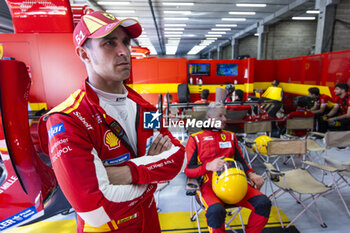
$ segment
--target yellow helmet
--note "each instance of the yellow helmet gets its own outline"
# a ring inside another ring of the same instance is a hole
[[[256,145],[256,148],[257,152],[262,153],[260,154],[265,154],[266,156],[267,152],[267,145],[268,141],[272,141],[273,139],[271,137],[264,135],[257,137],[254,141]]]
[[[241,201],[246,195],[248,186],[246,176],[241,164],[237,161],[230,158],[225,158],[226,162],[223,168],[218,171],[214,171],[212,177],[212,186],[213,190],[217,197],[221,199],[224,203],[229,204],[235,204]]]

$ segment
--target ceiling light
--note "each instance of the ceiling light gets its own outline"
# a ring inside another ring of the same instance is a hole
[[[213,40],[214,41],[218,39],[219,38],[206,38],[206,40]]]
[[[182,31],[176,32],[172,32],[166,31],[163,33],[168,34],[183,34],[183,32]]]
[[[137,20],[140,18],[136,17],[132,16],[133,17],[126,17],[122,16],[124,17],[118,17],[119,22],[120,21],[126,19],[131,19],[129,18]]]
[[[222,35],[205,35],[205,37],[222,37]]]
[[[167,44],[166,47],[166,54],[169,55],[175,55],[178,47],[178,44],[170,44],[172,45]]]
[[[165,31],[182,31],[185,29],[183,28],[164,28]]]
[[[190,55],[194,55],[196,54],[206,47],[207,46],[201,45],[197,45],[195,46],[186,54]]]
[[[207,41],[205,40],[201,42],[200,45],[209,45],[213,43],[215,41],[210,40],[212,41]]]
[[[135,11],[133,10],[107,10],[108,13],[117,13],[115,14],[124,13],[135,13]]]
[[[174,37],[180,39],[179,37],[181,37],[181,35],[165,35],[165,37]]]
[[[254,36],[259,36],[259,33],[255,33]]]
[[[237,27],[237,24],[217,24],[214,26],[219,27]]]
[[[165,27],[186,27],[186,24],[164,24]]]
[[[191,11],[164,11],[165,14],[187,14],[185,15],[190,14],[191,14]]]
[[[315,17],[292,17],[292,20],[315,20]]]
[[[175,3],[167,2],[163,2],[163,5],[168,6],[192,6],[195,4],[193,3],[189,3],[191,2],[185,3]]]
[[[208,34],[226,34],[226,32],[218,32],[220,31],[216,32],[210,32],[212,31],[208,32]]]
[[[318,10],[307,10],[306,13],[309,14],[318,14],[321,12]]]
[[[246,21],[246,18],[222,18],[222,21]]]
[[[229,28],[213,28],[210,30],[215,31],[231,31],[231,29]]]
[[[148,48],[150,51],[150,55],[157,55],[157,52],[153,46],[149,46]]]
[[[239,7],[266,7],[266,4],[243,4],[237,3],[236,6]]]
[[[257,13],[255,12],[229,12],[229,14],[234,15],[254,15]]]
[[[188,20],[189,18],[184,17],[180,18],[170,17],[165,17],[164,20]]]
[[[130,2],[122,1],[124,2],[117,2],[103,1],[98,1],[97,4],[102,5],[130,5]]]
[[[167,42],[168,45],[178,45],[180,41],[180,39],[177,39],[169,38]]]

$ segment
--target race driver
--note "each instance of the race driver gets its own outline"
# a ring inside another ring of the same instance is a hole
[[[232,158],[241,163],[251,185],[248,185],[248,190],[246,196],[235,206],[242,206],[248,208],[252,211],[245,229],[245,233],[260,233],[268,221],[271,207],[271,201],[263,194],[259,190],[264,183],[264,179],[255,173],[251,167],[246,162],[238,145],[235,134],[229,131],[222,130],[226,119],[226,110],[223,104],[218,102],[213,102],[209,104],[206,116],[209,119],[213,119],[217,121],[221,121],[221,128],[212,128],[204,129],[197,133],[191,135],[188,140],[186,147],[187,165],[184,173],[191,178],[202,178],[202,183],[200,189],[206,211],[207,224],[210,232],[217,233],[225,233],[225,219],[226,215],[225,204],[217,197],[212,189],[212,175],[213,171],[218,171],[225,163],[224,158]],[[252,185],[257,186],[255,188]]]
[[[178,141],[160,124],[159,115],[155,108],[134,91],[122,84],[130,75],[130,39],[138,37],[141,33],[142,29],[138,22],[132,19],[127,19],[120,21],[111,14],[102,11],[98,11],[83,16],[73,32],[73,38],[76,53],[85,65],[88,76],[82,87],[76,91],[62,103],[41,118],[39,125],[41,144],[44,151],[49,154],[59,184],[68,200],[77,213],[77,232],[124,232],[161,233],[156,207],[153,196],[159,182],[164,182],[170,180],[180,171],[184,158],[184,149]],[[143,123],[148,121],[148,125]]]

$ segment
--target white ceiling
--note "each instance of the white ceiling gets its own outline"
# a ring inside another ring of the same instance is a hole
[[[242,38],[246,36],[256,34],[258,23],[272,24],[280,20],[290,20],[292,16],[315,16],[317,21],[317,15],[306,14],[306,10],[315,9],[315,0],[210,0],[125,0],[119,1],[103,0],[109,3],[113,2],[117,5],[106,5],[101,3],[97,0],[89,0],[87,1],[94,9],[111,10],[116,10],[112,13],[118,17],[137,17],[144,29],[144,35],[145,39],[139,39],[140,45],[148,47],[154,48],[158,54],[169,54],[169,50],[166,49],[167,45],[173,45],[178,56],[186,55],[194,46],[198,45],[206,39],[206,35],[216,35],[213,33],[221,31],[211,30],[218,28],[216,24],[236,24],[236,27],[225,27],[227,31],[222,31],[224,34],[211,44],[208,42],[203,42],[203,49],[197,54],[205,52],[219,44],[227,43],[234,37]],[[266,4],[266,7],[237,7],[238,3],[253,3]],[[228,13],[231,12],[255,12],[255,15],[233,15]],[[245,21],[223,21],[222,18],[245,18]],[[174,26],[169,26],[166,24],[185,24],[185,26],[178,27]],[[153,7],[156,23],[152,17],[151,4]],[[176,18],[189,18],[186,20],[176,20]],[[178,31],[170,28],[184,28]],[[191,3],[187,5],[179,5],[182,3]],[[80,4],[83,1],[73,1]],[[182,13],[176,13],[176,11],[185,11]],[[174,5],[168,5],[165,3],[171,3]],[[156,24],[158,28],[158,35],[157,33]],[[166,18],[175,18],[170,20]],[[183,34],[175,34],[179,32]]]
[[[116,0],[103,0],[103,2],[114,3],[114,5],[107,5],[99,3],[100,0],[71,0],[71,4],[87,4],[95,10],[116,10],[112,13],[119,18],[126,17],[138,18],[139,21],[144,29],[144,35],[136,41],[142,46],[149,47],[152,52],[160,55],[169,54],[171,47],[176,50],[176,56],[180,56],[187,55],[190,50],[195,46],[202,44],[202,50],[197,54],[204,53],[217,46],[229,43],[233,37],[238,39],[255,34],[257,31],[257,26],[262,24],[269,25],[281,20],[291,20],[291,16],[313,16],[317,19],[317,14],[306,14],[306,10],[310,10],[315,8],[315,0]],[[208,35],[215,35],[217,24],[236,24],[236,27],[223,27],[227,30],[222,32],[221,36],[212,43],[205,41]],[[266,7],[239,7],[235,4],[241,4],[244,3],[251,3],[266,4]],[[231,12],[255,12],[255,15],[233,15],[228,13]],[[222,18],[245,18],[245,21],[223,21]],[[169,26],[166,24],[185,24],[185,26]],[[175,20],[180,17],[189,19],[186,20]],[[175,11],[186,11],[178,15]],[[152,5],[155,18],[153,18],[151,5]],[[182,3],[191,3],[188,5],[179,5]],[[173,3],[173,5],[166,5],[166,3]],[[2,18],[0,14],[0,27]],[[175,18],[170,20],[166,18]]]

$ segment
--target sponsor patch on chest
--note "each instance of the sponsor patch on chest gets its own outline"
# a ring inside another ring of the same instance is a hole
[[[104,143],[108,148],[110,150],[116,149],[116,148],[120,147],[120,141],[118,137],[110,130],[109,130],[105,132],[104,137]]]
[[[105,166],[111,165],[115,165],[120,164],[124,162],[129,160],[130,158],[130,153],[126,153],[126,154],[120,156],[112,159],[104,160],[103,163]]]
[[[219,142],[219,148],[231,148],[232,146],[231,142],[229,141],[225,142]]]
[[[60,124],[57,124],[51,127],[48,131],[49,140],[51,140],[52,137],[57,134],[65,132],[65,128],[63,123],[58,123]]]
[[[203,138],[203,141],[208,141],[213,140],[215,139],[211,136],[207,136]]]

